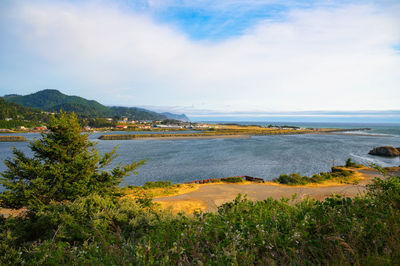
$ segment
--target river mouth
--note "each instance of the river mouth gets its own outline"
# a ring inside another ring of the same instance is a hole
[[[349,134],[316,134],[265,136],[254,136],[250,138],[212,139],[134,140],[103,141],[98,139],[102,132],[91,134],[90,139],[96,143],[101,154],[110,151],[117,145],[119,155],[110,167],[114,167],[119,163],[127,163],[147,159],[146,164],[137,169],[138,174],[125,177],[122,185],[142,185],[148,181],[168,180],[174,183],[182,183],[196,180],[234,176],[250,176],[261,177],[267,180],[277,177],[281,174],[288,174],[297,172],[303,175],[311,176],[316,173],[329,171],[333,165],[344,165],[347,158],[352,158],[353,161],[367,165],[372,163],[384,166],[400,166],[400,158],[382,158],[367,154],[371,149],[378,146],[399,146],[400,136],[396,135],[390,136],[360,136]],[[13,143],[0,143],[0,161],[12,156],[12,145],[23,151],[28,155],[33,156],[28,147],[29,142],[17,142]],[[41,134],[30,133],[22,135],[29,139],[38,138]],[[0,163],[0,171],[6,170],[4,163]],[[371,130],[371,134],[377,131]]]

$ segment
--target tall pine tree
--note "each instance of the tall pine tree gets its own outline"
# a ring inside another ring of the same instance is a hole
[[[96,193],[102,195],[118,195],[118,186],[122,181],[123,177],[132,172],[136,174],[135,169],[144,163],[143,161],[120,165],[110,171],[104,170],[117,155],[116,148],[103,156],[99,155],[94,143],[90,141],[87,133],[81,133],[81,127],[75,114],[68,114],[61,112],[59,118],[53,118],[49,124],[50,133],[43,133],[40,139],[35,140],[30,143],[30,148],[33,152],[32,158],[27,157],[24,153],[14,148],[13,153],[15,157],[4,161],[8,169],[1,174],[0,182],[6,189],[0,196],[0,204],[5,207],[14,208],[28,207],[35,208],[46,205],[53,201],[73,200],[78,197]]]

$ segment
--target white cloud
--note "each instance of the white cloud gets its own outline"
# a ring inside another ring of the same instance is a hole
[[[18,2],[12,10],[12,23],[19,25],[19,37],[29,51],[46,59],[56,69],[69,78],[79,81],[84,91],[75,91],[74,93],[99,100],[103,103],[125,105],[155,105],[194,106],[202,109],[223,110],[325,110],[398,109],[400,96],[400,53],[391,47],[400,42],[400,20],[390,13],[370,5],[353,5],[289,11],[286,21],[262,21],[241,36],[218,42],[206,41],[194,41],[173,27],[157,23],[149,16],[120,9],[114,6],[107,6],[90,3],[75,5],[69,2]]]

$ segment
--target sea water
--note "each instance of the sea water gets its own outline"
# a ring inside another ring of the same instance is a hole
[[[263,136],[254,136],[250,138],[208,139],[192,139],[160,140],[156,139],[144,140],[98,140],[98,137],[105,133],[93,133],[89,138],[97,143],[96,147],[102,154],[118,146],[118,156],[110,167],[115,166],[119,163],[128,163],[141,160],[146,160],[145,164],[137,169],[138,174],[126,177],[122,185],[142,185],[148,181],[168,180],[177,183],[201,179],[248,175],[269,180],[282,174],[298,172],[303,175],[310,175],[324,171],[329,171],[333,165],[343,165],[348,157],[359,163],[368,164],[374,163],[383,166],[400,166],[400,157],[390,158],[368,155],[369,150],[377,146],[389,146],[400,147],[400,124],[369,124],[297,123],[271,123],[275,125],[287,125],[316,128],[320,127],[343,128],[372,128],[368,131],[352,132],[337,135],[333,134],[322,135],[314,134]],[[10,147],[14,146],[24,152],[29,156],[33,156],[26,142],[2,142],[0,146],[0,162],[12,156]],[[39,138],[40,134],[35,133],[17,134],[23,135],[29,139]],[[6,170],[4,163],[0,163],[0,171]],[[243,124],[256,124],[251,122],[239,122]],[[270,123],[257,123],[263,125],[267,125]],[[145,132],[129,132],[133,133],[147,133]]]

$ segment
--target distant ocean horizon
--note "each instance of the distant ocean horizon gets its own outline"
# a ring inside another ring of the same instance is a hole
[[[312,134],[265,136],[254,136],[242,139],[188,139],[166,140],[123,140],[111,141],[99,140],[98,137],[104,133],[98,132],[90,135],[90,139],[97,142],[97,147],[101,154],[111,150],[118,145],[118,157],[111,166],[115,166],[119,163],[127,163],[140,160],[147,159],[146,164],[138,169],[138,175],[127,176],[124,180],[123,185],[142,185],[148,181],[168,180],[174,183],[181,183],[194,180],[202,179],[249,175],[270,180],[280,175],[297,172],[303,175],[311,175],[324,171],[329,171],[333,165],[343,165],[347,158],[367,165],[372,163],[384,166],[400,166],[400,157],[390,158],[368,155],[369,150],[378,146],[389,146],[400,147],[400,123],[345,123],[323,122],[273,122],[235,121],[215,121],[211,123],[234,123],[246,125],[256,124],[265,126],[270,124],[282,126],[287,125],[291,126],[319,128],[323,127],[353,129],[371,128],[366,131],[354,131],[345,133],[324,135]],[[14,146],[27,154],[32,155],[27,142],[8,143],[4,142],[0,144],[0,171],[6,170],[3,160],[12,156],[10,147]],[[31,139],[41,137],[36,133],[17,134]]]
[[[276,122],[272,121],[239,121],[207,121],[199,121],[198,122],[218,124],[230,124],[251,125],[255,125],[266,126],[270,125],[283,126],[287,125],[292,126],[307,128],[334,128],[345,129],[370,128],[371,130],[367,131],[363,131],[363,133],[368,134],[376,134],[378,133],[391,135],[392,134],[396,135],[400,135],[400,122],[373,122],[375,123],[367,122],[292,122],[288,121],[284,122],[280,121]]]

